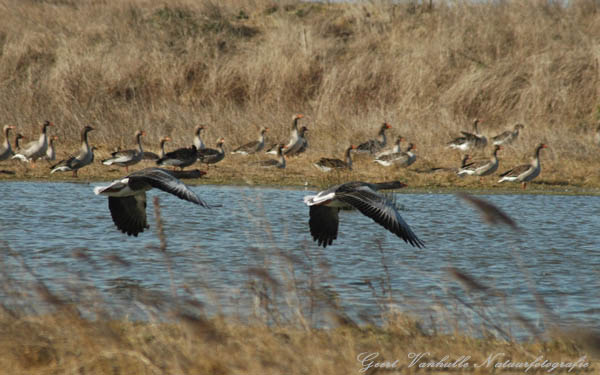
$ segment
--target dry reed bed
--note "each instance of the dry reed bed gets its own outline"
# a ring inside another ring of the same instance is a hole
[[[134,129],[143,128],[149,133],[146,143],[156,145],[160,136],[169,135],[174,139],[171,148],[189,144],[193,127],[200,122],[209,125],[206,138],[211,145],[217,137],[225,136],[230,148],[255,137],[259,126],[270,126],[272,139],[286,138],[292,113],[306,114],[313,154],[299,161],[304,169],[321,156],[340,156],[347,144],[372,137],[382,120],[393,124],[393,134],[401,134],[418,145],[422,166],[446,164],[459,158],[441,147],[476,116],[484,119],[484,132],[492,136],[520,121],[526,125],[521,141],[501,155],[504,168],[526,160],[534,145],[542,140],[551,146],[543,154],[543,179],[556,183],[600,186],[595,176],[597,147],[591,139],[598,117],[598,2],[582,0],[563,7],[557,2],[433,2],[433,7],[385,2],[349,4],[325,4],[296,2],[180,0],[166,3],[138,0],[110,2],[84,1],[7,1],[0,6],[0,117],[3,123],[15,124],[27,135],[36,137],[39,122],[48,118],[58,125],[53,131],[62,139],[58,152],[63,156],[75,150],[78,130],[89,122],[99,129],[91,135],[92,143],[104,145],[106,151],[118,146],[130,147]],[[365,176],[395,173],[365,165]]]

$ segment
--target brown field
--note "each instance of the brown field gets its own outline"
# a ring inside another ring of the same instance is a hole
[[[445,143],[469,127],[475,117],[483,119],[482,131],[490,137],[521,122],[526,126],[518,142],[501,152],[500,171],[527,160],[537,142],[546,142],[550,147],[542,152],[542,174],[531,187],[533,191],[599,192],[598,146],[593,139],[599,118],[600,3],[593,0],[572,1],[568,8],[550,1],[431,2],[331,4],[259,0],[180,0],[159,2],[144,0],[5,0],[0,3],[0,125],[13,124],[30,140],[37,139],[41,122],[54,121],[59,160],[77,150],[80,128],[89,123],[97,129],[90,134],[91,143],[100,147],[95,160],[105,158],[115,147],[131,148],[135,129],[146,130],[145,149],[156,152],[162,135],[173,138],[167,149],[190,145],[195,125],[206,124],[205,142],[211,147],[221,135],[226,138],[226,151],[255,138],[260,126],[270,126],[269,139],[287,139],[293,113],[304,113],[311,147],[305,155],[288,161],[288,169],[265,172],[247,164],[266,157],[229,156],[198,183],[268,184],[321,186],[352,179],[371,180],[399,179],[416,188],[520,189],[518,185],[497,185],[497,178],[459,178],[450,173],[425,174],[416,171],[435,166],[456,166],[461,156],[444,148]],[[31,271],[31,286],[12,283],[13,265],[21,261],[2,243],[2,291],[23,299],[20,308],[0,302],[0,373],[22,374],[356,374],[361,368],[355,356],[363,352],[381,352],[381,359],[400,362],[394,371],[371,369],[366,374],[446,373],[408,367],[410,352],[431,352],[430,359],[471,355],[470,363],[481,363],[492,353],[504,353],[514,361],[530,361],[541,355],[552,361],[575,361],[586,354],[591,367],[583,370],[597,372],[600,340],[591,330],[552,328],[560,322],[547,321],[548,335],[540,335],[530,322],[515,312],[514,321],[532,335],[526,342],[496,334],[507,323],[491,320],[465,333],[453,318],[438,323],[439,330],[422,328],[428,317],[411,317],[387,308],[381,311],[383,324],[357,325],[322,288],[306,290],[271,277],[266,270],[253,270],[251,292],[257,294],[258,312],[249,322],[229,317],[204,315],[200,302],[183,297],[138,295],[136,301],[150,312],[159,306],[161,313],[146,320],[113,319],[109,308],[82,284],[78,290],[93,307],[81,306],[51,291]],[[341,158],[346,146],[373,137],[383,120],[392,124],[389,140],[400,134],[418,146],[418,161],[408,169],[386,169],[365,158],[356,160],[353,173],[323,175],[310,164],[324,156]],[[69,173],[50,175],[45,161],[33,168],[11,160],[0,163],[1,179],[73,181]],[[124,170],[95,164],[80,171],[80,181],[108,180],[124,175]],[[302,295],[305,305],[278,312],[272,301],[285,300],[287,293]],[[313,323],[306,311],[314,305],[324,305],[329,329]],[[469,292],[477,293],[477,285],[457,273],[454,278]],[[476,304],[466,306],[476,314],[485,314],[485,308]],[[492,369],[471,367],[468,373],[487,374]],[[380,296],[383,302],[394,302],[390,291]],[[74,256],[86,263],[86,254],[77,251]],[[500,374],[525,373],[496,370]],[[92,312],[93,320],[80,311]]]
[[[598,36],[600,32],[599,4],[591,0],[578,1],[567,7],[544,1],[468,2],[433,2],[433,6],[378,2],[354,4],[318,4],[293,1],[203,1],[179,0],[166,3],[137,0],[118,1],[6,0],[0,13],[0,122],[15,125],[31,140],[37,138],[40,123],[47,118],[55,123],[59,158],[76,151],[79,129],[88,123],[98,128],[90,137],[92,143],[103,147],[96,158],[101,159],[116,147],[131,148],[134,129],[146,129],[145,148],[157,150],[159,137],[170,135],[173,139],[167,149],[190,145],[194,126],[200,122],[209,126],[204,138],[210,146],[222,135],[229,149],[255,138],[259,126],[270,126],[270,139],[287,139],[292,114],[304,113],[310,134],[311,147],[305,156],[290,161],[286,174],[249,170],[242,158],[228,157],[211,182],[301,184],[339,179],[324,176],[310,164],[322,156],[341,157],[346,146],[372,137],[383,120],[392,124],[390,139],[400,134],[418,145],[418,161],[406,171],[381,167],[365,159],[348,178],[371,179],[400,178],[417,187],[443,186],[495,187],[495,175],[482,182],[448,175],[422,175],[411,171],[436,166],[455,166],[461,156],[442,147],[477,117],[483,119],[482,131],[490,137],[521,122],[526,126],[518,143],[501,152],[500,171],[526,161],[536,143],[545,142],[551,147],[542,153],[542,173],[533,188],[600,188],[593,137],[600,112],[598,104]],[[2,162],[2,169],[17,171],[17,176],[0,178],[64,178],[41,171],[24,172],[11,162]],[[82,172],[82,178],[106,179],[121,175],[100,169]]]

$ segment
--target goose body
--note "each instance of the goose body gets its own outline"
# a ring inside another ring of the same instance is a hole
[[[356,151],[360,153],[369,153],[374,155],[383,150],[387,143],[386,130],[392,127],[387,123],[383,123],[378,133],[379,139],[372,139],[358,145]]]
[[[465,152],[473,148],[484,148],[487,144],[487,138],[479,133],[478,127],[480,123],[480,119],[474,119],[473,126],[474,132],[472,133],[461,131],[462,136],[454,139],[447,144],[447,148],[457,149],[461,151]]]
[[[121,179],[113,181],[109,186],[94,187],[94,194],[108,196],[108,203],[113,221],[119,230],[128,235],[136,236],[148,227],[146,215],[146,191],[156,188],[174,195],[181,199],[186,200],[206,208],[211,208],[206,202],[201,199],[182,182],[176,178],[172,172],[159,168],[148,168],[132,173]]]
[[[7,125],[3,127],[3,131],[5,139],[3,143],[0,147],[0,161],[2,161],[6,160],[14,155],[14,153],[11,146],[9,136],[11,130],[15,128],[14,126]]]
[[[535,178],[540,174],[541,170],[541,166],[539,156],[541,149],[547,148],[547,144],[539,143],[536,148],[531,163],[518,166],[501,174],[501,179],[497,182],[512,181],[522,182],[523,189],[525,189],[527,183]]]
[[[72,156],[67,159],[62,160],[56,164],[50,167],[51,171],[51,174],[57,172],[72,171],[75,178],[78,170],[92,163],[94,158],[92,148],[90,148],[88,140],[88,133],[94,129],[93,127],[88,125],[83,128],[81,134],[81,144],[79,153],[76,156]]]
[[[290,138],[288,142],[285,146],[286,151],[294,150],[294,153],[302,144],[302,140],[299,136],[299,130],[298,126],[299,120],[305,117],[301,114],[298,114],[293,117],[292,128],[290,134]],[[269,153],[273,153],[274,150],[272,148],[266,152]],[[276,151],[278,146],[275,146],[275,151]]]
[[[230,153],[234,154],[240,154],[245,155],[257,153],[263,150],[265,145],[265,134],[269,129],[264,127],[260,129],[258,140],[253,141],[245,144],[237,148]]]
[[[160,139],[160,150],[158,155],[152,152],[144,151],[143,154],[142,160],[153,160],[155,161],[159,159],[164,157],[166,153],[165,152],[164,147],[166,143],[166,142],[171,141],[171,138],[167,136]]]
[[[517,139],[519,135],[519,131],[524,128],[524,124],[515,124],[513,131],[508,130],[498,135],[491,138],[493,145],[507,145],[513,143]]]
[[[56,159],[56,155],[54,143],[55,140],[59,140],[57,136],[52,136],[51,138],[50,136],[48,148],[46,152],[46,155],[42,158],[50,162],[51,161],[55,161]]]
[[[285,169],[286,167],[286,160],[283,149],[285,148],[285,144],[279,144],[277,151],[278,159],[271,159],[258,162],[258,166],[259,165],[264,168],[274,168]]]
[[[298,132],[298,136],[297,140],[291,148],[287,148],[283,153],[287,156],[297,156],[306,150],[308,146],[308,142],[306,138],[306,134],[305,134],[308,130],[307,126],[303,126]]]
[[[413,150],[416,150],[414,144],[410,143],[408,148],[406,152],[399,152],[381,155],[377,157],[374,161],[381,165],[386,166],[396,165],[400,167],[407,167],[413,164],[416,160],[416,156],[413,152]]]
[[[393,154],[402,152],[401,145],[402,141],[405,141],[404,137],[400,136],[398,136],[393,147],[391,149],[382,151],[377,154],[376,153],[376,158],[378,158],[385,155]]]
[[[409,226],[399,214],[394,202],[377,192],[384,189],[396,189],[406,186],[402,183],[396,182],[380,183],[350,182],[334,186],[315,195],[304,196],[304,203],[309,206],[309,225],[312,238],[321,246],[326,247],[332,244],[338,235],[339,217],[339,211],[343,208],[354,208],[373,220],[411,245],[419,248],[424,247],[424,243],[415,235]]]
[[[473,175],[482,177],[493,174],[497,171],[499,165],[499,161],[497,156],[497,152],[502,149],[502,146],[496,145],[489,160],[477,161],[472,162],[468,165],[463,166],[458,170],[457,175]],[[464,163],[467,161],[463,161],[463,165]]]
[[[48,148],[48,143],[47,130],[48,126],[54,126],[50,121],[45,121],[42,126],[42,131],[40,135],[38,140],[31,142],[24,146],[22,151],[19,153],[14,155],[12,158],[16,158],[26,162],[33,161],[35,162],[36,160],[45,156]]]
[[[213,149],[207,148],[198,151],[198,159],[199,161],[208,165],[217,163],[224,159],[225,153],[223,147],[224,142],[225,142],[224,138],[220,138],[217,144],[217,149]]]
[[[21,133],[17,133],[15,137],[15,146],[13,150],[13,153],[17,153],[21,151],[20,142],[20,140],[25,138]]]
[[[104,160],[101,162],[105,165],[110,165],[114,164],[125,167],[127,172],[129,166],[134,165],[141,161],[144,153],[141,140],[141,137],[145,135],[145,131],[139,130],[135,134],[135,136],[138,147],[137,149],[133,149],[117,151],[112,153],[110,158]]]
[[[198,158],[198,153],[195,145],[193,145],[189,148],[180,148],[173,151],[167,153],[156,161],[156,164],[160,166],[167,166],[178,167],[182,170],[186,167],[196,162]]]
[[[206,128],[202,125],[199,125],[195,128],[193,144],[196,148],[198,150],[204,150],[206,147],[204,143],[201,138],[201,132]]]
[[[346,149],[345,154],[345,161],[339,159],[331,158],[321,158],[320,160],[313,164],[315,167],[324,172],[329,172],[335,169],[345,169],[352,170],[352,161],[351,152],[355,150],[356,146],[352,145]]]

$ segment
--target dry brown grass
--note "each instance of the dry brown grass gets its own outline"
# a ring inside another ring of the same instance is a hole
[[[328,5],[299,3],[180,1],[163,4],[136,0],[114,3],[54,1],[7,2],[0,17],[2,93],[0,111],[4,122],[18,125],[26,134],[35,135],[39,121],[49,118],[59,125],[55,132],[65,140],[73,139],[84,122],[99,127],[92,140],[110,147],[130,145],[132,129],[145,128],[152,143],[169,133],[178,145],[188,144],[192,127],[199,122],[209,123],[208,140],[224,135],[234,145],[254,137],[257,126],[269,125],[280,138],[287,135],[290,113],[307,113],[313,146],[322,154],[339,154],[349,141],[370,137],[381,120],[392,122],[395,131],[418,143],[421,157],[437,164],[448,157],[441,145],[476,116],[483,117],[490,135],[521,121],[527,125],[523,138],[506,162],[513,163],[542,139],[553,147],[546,157],[548,170],[580,179],[587,175],[585,165],[595,162],[589,131],[597,119],[597,29],[598,19],[595,1],[580,1],[567,8],[536,2],[515,2],[500,4],[435,4],[434,9],[385,3]],[[62,151],[74,146],[67,141]]]
[[[323,4],[302,2],[181,0],[165,3],[137,0],[111,2],[7,0],[0,7],[0,116],[2,122],[17,125],[24,134],[37,138],[38,124],[48,118],[58,125],[53,131],[60,137],[59,158],[75,150],[79,129],[89,122],[99,129],[91,135],[92,143],[104,145],[106,151],[131,145],[133,129],[143,128],[149,133],[145,144],[156,145],[161,136],[171,135],[173,148],[189,144],[195,124],[208,124],[206,139],[211,145],[217,137],[224,136],[230,149],[255,137],[259,126],[270,126],[272,139],[287,138],[291,114],[305,113],[313,151],[295,163],[306,164],[323,156],[340,156],[349,143],[372,137],[382,120],[393,124],[391,135],[401,134],[418,145],[419,159],[412,169],[428,165],[454,165],[459,158],[442,147],[475,117],[484,119],[483,132],[492,136],[522,121],[526,127],[518,144],[502,153],[501,170],[525,160],[540,140],[551,145],[543,154],[543,181],[600,187],[595,176],[597,147],[591,137],[598,118],[598,41],[600,18],[597,1],[581,0],[564,7],[555,2],[524,1],[492,2],[435,2],[433,7],[409,4],[393,4],[387,1],[352,4]],[[399,173],[364,164],[356,173],[363,178]],[[437,178],[426,178],[422,186],[435,185]]]

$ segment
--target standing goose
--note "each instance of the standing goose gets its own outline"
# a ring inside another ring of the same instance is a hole
[[[198,151],[198,160],[203,163],[207,164],[207,169],[210,164],[214,164],[224,159],[225,153],[223,147],[224,142],[225,142],[224,138],[220,138],[216,145],[217,149],[213,149],[207,148]]]
[[[201,138],[201,132],[206,128],[202,125],[198,125],[195,129],[194,133],[194,137],[193,144],[196,148],[198,150],[204,150],[206,147],[204,143]]]
[[[93,192],[97,195],[108,195],[108,203],[113,221],[117,228],[128,235],[136,236],[148,227],[146,213],[146,191],[154,187],[174,195],[181,199],[186,200],[206,208],[212,208],[201,199],[182,182],[175,177],[172,172],[158,168],[147,168],[132,173],[121,179],[113,181],[109,186],[95,187]]]
[[[480,123],[480,119],[474,119],[473,125],[474,133],[464,132],[466,131],[461,131],[462,137],[455,138],[455,139],[447,143],[448,148],[458,149],[462,151],[467,151],[473,148],[484,148],[487,144],[487,138],[479,133],[478,127]]]
[[[244,155],[253,154],[262,151],[265,145],[265,133],[270,129],[266,127],[262,127],[259,132],[258,140],[253,141],[243,145],[237,148],[230,153],[235,154],[240,154]]]
[[[324,172],[329,172],[334,169],[345,169],[352,170],[352,161],[351,152],[356,150],[357,146],[351,145],[346,149],[345,154],[345,161],[340,160],[335,158],[321,158],[320,160],[313,164],[315,167]]]
[[[69,171],[73,171],[73,177],[77,177],[78,170],[92,163],[94,158],[93,149],[89,147],[88,137],[88,133],[94,129],[92,126],[88,125],[81,130],[81,144],[79,153],[75,156],[72,156],[67,159],[62,160],[58,163],[50,167],[51,173]]]
[[[298,121],[304,117],[302,114],[298,114],[293,117],[292,128],[292,129],[290,133],[290,139],[286,146],[284,147],[286,151],[290,150],[294,150],[294,152],[301,146],[302,142],[302,141],[299,136]]]
[[[48,143],[47,130],[48,126],[54,126],[50,121],[45,121],[42,126],[42,132],[38,140],[31,142],[24,146],[24,148],[22,152],[14,155],[13,158],[17,158],[23,161],[27,162],[32,161],[34,162],[38,159],[46,155],[46,152],[48,148]],[[34,164],[31,165],[34,166]]]
[[[2,161],[6,160],[12,156],[14,155],[10,142],[9,137],[10,130],[15,128],[16,127],[9,125],[7,125],[3,127],[3,132],[5,137],[5,141],[4,142],[0,147],[0,161]]]
[[[394,146],[391,149],[380,152],[376,155],[376,158],[379,158],[380,156],[403,152],[402,151],[401,147],[401,143],[406,139],[404,137],[400,136],[399,135],[396,139]]]
[[[300,153],[305,152],[308,147],[308,141],[306,137],[306,133],[309,129],[305,126],[302,126],[298,132],[298,138],[296,143],[292,147],[292,149],[286,149],[284,153],[287,156],[298,156]]]
[[[54,141],[59,139],[58,138],[57,136],[53,136],[51,137],[50,137],[48,149],[47,148],[46,155],[42,158],[50,162],[56,160],[56,154],[54,145]]]
[[[153,160],[155,161],[165,156],[164,146],[167,141],[171,141],[170,137],[167,136],[160,139],[160,144],[159,148],[160,148],[159,154],[153,153],[155,152],[144,151],[143,153],[142,160]]]
[[[17,134],[15,137],[15,146],[13,152],[15,152],[16,153],[21,151],[20,142],[21,139],[25,139],[25,138],[21,133],[17,133]]]
[[[166,166],[179,167],[181,171],[186,167],[194,163],[198,158],[198,153],[195,145],[193,145],[189,148],[180,148],[173,151],[167,153],[162,157],[156,161],[156,164],[160,166]]]
[[[381,151],[385,147],[387,143],[386,130],[391,128],[391,125],[387,123],[383,123],[379,130],[378,135],[380,139],[372,139],[365,142],[361,144],[357,147],[357,152],[362,153],[369,153],[374,155]]]
[[[407,167],[413,164],[416,160],[416,156],[413,152],[413,150],[416,150],[416,146],[412,143],[410,143],[405,153],[401,151],[394,153],[382,155],[378,157],[373,161],[385,166],[390,166],[394,164],[398,165],[400,167]]]
[[[513,131],[508,130],[496,136],[492,137],[492,143],[495,145],[506,145],[510,144],[516,140],[519,135],[519,131],[524,128],[524,125],[519,123],[515,125]]]
[[[459,175],[473,175],[483,177],[495,173],[499,165],[499,161],[496,153],[504,147],[499,145],[495,145],[490,159],[486,160],[472,162],[468,166],[464,166],[459,169],[457,173]],[[463,164],[467,161],[465,160]]]
[[[539,158],[540,150],[544,148],[548,148],[546,144],[541,143],[537,145],[534,153],[532,161],[528,164],[521,165],[516,167],[501,174],[501,179],[497,182],[510,181],[515,181],[522,182],[522,188],[526,190],[526,184],[538,176],[541,170],[541,167]]]
[[[414,234],[409,226],[400,215],[393,201],[378,193],[378,190],[402,188],[406,185],[398,181],[381,183],[350,182],[334,186],[315,195],[305,196],[304,201],[309,207],[310,218],[309,223],[310,231],[313,238],[320,246],[327,247],[337,238],[339,222],[339,209],[344,208],[354,208],[370,218],[411,245],[418,248],[424,247],[424,243]]]
[[[138,146],[137,150],[135,149],[126,150],[118,151],[111,153],[111,157],[102,161],[103,165],[110,165],[114,164],[125,167],[128,173],[128,166],[134,165],[141,161],[144,153],[141,141],[141,137],[146,135],[146,131],[138,130],[135,134],[135,138]]]
[[[283,150],[286,146],[283,144],[279,144],[277,150],[278,154],[278,159],[271,159],[258,162],[257,164],[264,168],[274,168],[285,169],[286,167],[286,161],[285,156]]]

